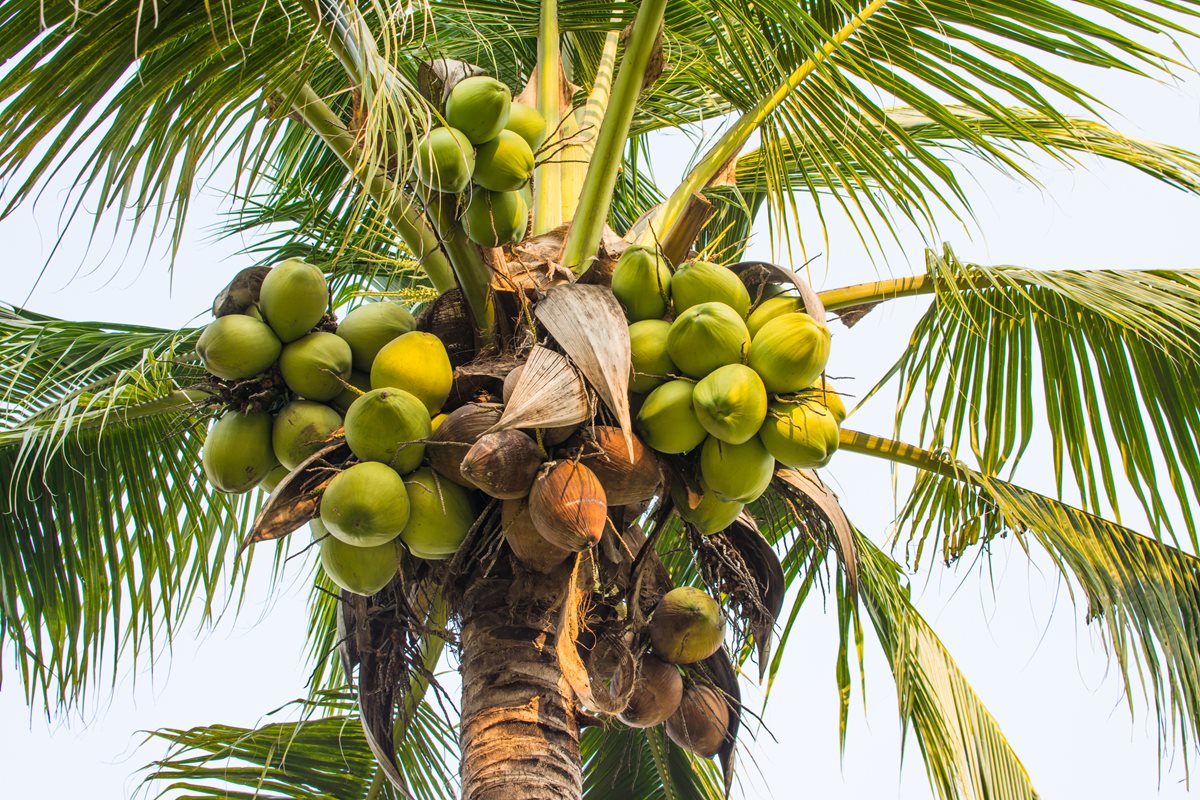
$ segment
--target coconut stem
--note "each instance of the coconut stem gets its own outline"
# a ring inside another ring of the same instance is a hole
[[[442,245],[450,260],[458,285],[462,290],[467,306],[483,344],[489,344],[493,340],[495,323],[493,297],[491,291],[491,271],[485,263],[480,248],[470,241],[455,218],[455,197],[448,195],[433,198],[429,210]]]
[[[537,109],[547,123],[555,143],[547,142],[547,149],[557,147],[560,134],[562,82],[560,35],[557,13],[557,0],[541,0],[537,46],[536,103]],[[536,236],[562,224],[562,196],[559,164],[552,160],[536,165],[533,180],[533,232]]]
[[[935,289],[935,281],[928,275],[920,275],[888,280],[864,283],[822,292],[818,294],[826,310],[837,310],[862,305],[866,305],[902,297],[932,293]]]
[[[947,477],[955,478],[962,477],[953,462],[932,451],[901,442],[853,430],[843,428],[840,432],[840,450],[859,453],[928,471]]]

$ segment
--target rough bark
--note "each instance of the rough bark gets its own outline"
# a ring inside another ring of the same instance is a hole
[[[478,581],[466,594],[461,635],[462,721],[460,737],[463,800],[577,800],[583,793],[576,702],[564,678],[555,653],[555,604],[561,588],[553,575],[516,578],[490,578]]]

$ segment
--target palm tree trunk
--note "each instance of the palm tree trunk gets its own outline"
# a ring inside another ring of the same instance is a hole
[[[555,652],[555,613],[561,580],[542,575],[526,578],[486,578],[472,587],[465,599],[461,634],[462,722],[460,735],[463,800],[579,800],[582,792],[582,773],[575,699],[565,680]]]

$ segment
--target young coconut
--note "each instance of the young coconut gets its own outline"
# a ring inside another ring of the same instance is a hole
[[[527,503],[523,500],[504,500],[501,509],[501,521],[502,531],[510,548],[519,561],[529,568],[539,573],[548,574],[560,565],[571,555],[571,551],[559,547],[551,543],[539,533],[532,520]]]
[[[421,184],[432,191],[456,194],[465,190],[469,184],[475,169],[476,157],[474,146],[466,135],[453,127],[441,127],[430,130],[417,146],[415,162],[415,171]]]
[[[527,203],[519,191],[495,192],[479,189],[473,192],[460,221],[466,234],[471,241],[484,247],[497,247],[523,239],[527,228],[529,213]]]
[[[667,335],[667,351],[674,364],[685,374],[700,379],[720,366],[745,362],[747,352],[751,347],[751,340],[744,322],[730,305],[719,302],[707,302],[691,306],[676,317]]]
[[[426,450],[430,465],[443,477],[461,486],[476,488],[474,484],[461,473],[461,465],[466,454],[482,435],[499,421],[503,408],[497,404],[469,403],[451,412],[428,440]]]
[[[450,482],[441,479],[428,467],[415,471],[404,479],[410,506],[410,517],[400,534],[400,538],[414,556],[428,560],[443,560],[455,554],[475,522],[475,512],[470,491]]]
[[[272,430],[272,444],[275,455],[281,465],[290,471],[325,445],[333,432],[342,426],[342,417],[335,409],[323,404],[305,400],[296,400],[287,404],[275,417]]]
[[[534,107],[513,101],[511,105],[509,116],[504,128],[517,134],[523,138],[535,153],[545,140],[547,132],[547,124],[545,118]]]
[[[477,151],[473,180],[480,187],[497,192],[506,192],[519,190],[528,183],[534,169],[534,158],[533,153],[527,142],[520,136],[512,131],[502,130],[496,138],[480,145]]]
[[[510,117],[512,102],[511,90],[503,83],[493,78],[484,76],[474,76],[462,80],[453,87],[446,101],[446,120],[449,125],[459,130],[474,144],[479,145],[494,139],[504,128]]]
[[[666,733],[675,744],[705,758],[711,758],[719,752],[728,734],[730,722],[730,712],[726,699],[715,689],[704,685],[694,684],[685,689],[677,711],[665,722]]]
[[[750,347],[748,363],[762,378],[768,391],[775,394],[796,392],[811,385],[824,369],[829,357],[831,340],[829,329],[805,313],[782,314],[761,326]]]
[[[349,408],[345,420],[346,440],[352,452],[361,460],[384,463],[402,476],[416,469],[424,458],[426,447],[424,442],[432,433],[430,416],[424,405],[413,395],[401,389],[375,389],[358,398]]]
[[[446,350],[440,339],[430,333],[415,331],[401,335],[384,346],[377,354],[371,368],[371,388],[393,388],[402,389],[416,396],[426,407],[430,415],[437,414],[449,395],[453,380],[453,370]]]
[[[475,487],[498,499],[518,499],[527,496],[542,462],[542,455],[535,441],[526,434],[517,430],[507,429],[484,435],[477,440],[466,453],[460,465],[461,474]],[[442,429],[449,424],[449,419]]]
[[[735,273],[724,267],[708,262],[697,260],[686,262],[678,268],[672,278],[671,293],[676,315],[698,304],[713,302],[723,303],[733,308],[743,320],[749,312],[750,298],[745,286]]]
[[[703,535],[711,535],[723,530],[733,523],[743,510],[744,504],[740,502],[722,500],[710,489],[701,484],[702,493],[698,501],[681,487],[676,486],[672,490],[675,508],[681,519],[693,526]]]
[[[671,664],[692,664],[704,660],[718,651],[724,639],[725,623],[718,602],[699,588],[691,587],[678,587],[666,593],[658,602],[650,619],[649,628],[652,649],[655,655]]]
[[[632,437],[634,458],[630,461],[624,436],[620,428],[605,426],[594,426],[590,431],[590,441],[596,452],[589,448],[584,451],[584,461],[603,486],[608,506],[620,506],[645,501],[656,495],[664,480],[658,458],[636,437]]]
[[[711,436],[731,444],[740,444],[752,439],[762,425],[767,409],[767,394],[761,379],[751,368],[740,364],[732,364],[718,368],[697,383],[693,395],[693,404],[698,420]]]
[[[607,502],[602,484],[590,469],[574,461],[560,461],[541,474],[533,484],[529,497],[530,515],[536,529],[552,545],[574,552],[579,552],[595,546],[602,536],[607,520]]]
[[[755,436],[742,444],[729,444],[710,436],[705,442],[701,450],[701,476],[706,488],[723,501],[745,504],[754,501],[765,492],[774,474],[776,460]]]
[[[259,482],[258,487],[264,494],[270,494],[290,471],[281,465],[277,465]]]
[[[326,314],[329,303],[329,288],[325,277],[320,269],[297,258],[292,258],[276,264],[266,275],[260,288],[259,307],[267,322],[282,342],[289,343],[299,339],[310,331]]]
[[[761,327],[771,320],[784,314],[796,312],[804,312],[805,308],[804,302],[800,297],[784,296],[779,296],[766,299],[757,305],[747,318],[747,326],[752,338],[757,334]]]
[[[661,453],[676,454],[689,452],[706,439],[707,433],[699,421],[693,407],[694,382],[680,379],[662,384],[648,395],[637,414],[636,426],[646,443],[653,449]]]
[[[612,291],[624,309],[628,319],[632,322],[662,318],[666,315],[670,298],[671,272],[660,255],[653,249],[634,245],[627,248],[620,256],[614,268],[611,283]]]
[[[349,345],[334,333],[318,332],[309,334],[284,346],[279,362],[282,376],[288,387],[305,399],[317,401],[329,401],[341,394],[352,370],[352,356]]]
[[[411,313],[403,306],[395,302],[382,301],[361,305],[349,312],[339,324],[336,333],[348,343],[351,349],[354,369],[369,372],[376,356],[380,349],[397,337],[414,330],[415,322]]]
[[[267,476],[278,465],[271,442],[272,419],[266,412],[245,413],[237,411],[228,411],[215,422],[209,430],[203,446],[202,463],[205,474],[210,483],[222,492],[239,494],[249,491]]]
[[[383,544],[369,547],[360,547],[346,543],[330,534],[318,518],[309,522],[313,537],[318,542],[320,562],[325,573],[334,584],[349,592],[365,596],[370,596],[380,591],[389,584],[397,572],[399,561],[397,548],[394,540]]]
[[[371,389],[369,373],[352,369],[351,375],[347,380],[348,385],[344,385],[341,393],[330,402],[334,407],[344,414],[356,400]]]
[[[371,547],[390,542],[398,536],[408,522],[410,511],[410,504],[403,479],[391,468],[377,462],[360,462],[337,474],[326,487],[320,502],[320,521],[331,534],[347,544],[359,547]]]
[[[839,393],[833,388],[832,383],[827,380],[817,379],[811,388],[815,393],[817,401],[827,408],[833,415],[839,425],[847,418],[847,409]]]
[[[765,422],[759,433],[759,437],[767,451],[781,463],[793,468],[815,468],[825,466],[839,446],[840,441],[838,420],[833,411],[814,400],[804,402],[776,402],[771,405]]]
[[[626,707],[618,716],[621,721],[632,728],[648,728],[662,723],[675,713],[683,697],[683,681],[678,669],[651,654],[646,654],[640,659],[635,687]]]
[[[629,386],[631,392],[642,394],[647,393],[663,383],[679,371],[667,352],[667,338],[672,323],[658,319],[648,319],[632,323],[629,327],[629,333],[631,348],[631,372]]]
[[[205,328],[196,343],[196,351],[208,372],[224,380],[240,380],[256,376],[272,366],[279,357],[283,345],[269,326],[247,315],[231,314],[216,319]]]

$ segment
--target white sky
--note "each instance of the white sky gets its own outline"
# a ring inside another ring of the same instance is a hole
[[[1008,540],[995,546],[991,577],[976,568],[936,569],[915,579],[916,602],[998,720],[1045,798],[1184,798],[1184,769],[1178,754],[1159,765],[1153,719],[1139,695],[1131,718],[1099,642],[1044,559],[1030,560]],[[82,715],[49,722],[24,706],[13,672],[0,693],[0,767],[6,779],[0,796],[125,798],[138,786],[137,770],[163,751],[137,731],[215,723],[253,725],[262,714],[304,694],[303,634],[306,566],[291,569],[283,586],[268,594],[264,558],[242,615],[211,630],[181,635],[153,674],[122,672],[111,696]],[[1085,172],[1042,165],[1043,191],[982,171],[972,192],[980,230],[973,238],[949,222],[940,232],[964,260],[1050,268],[1200,267],[1200,200],[1161,186],[1131,170],[1087,160]],[[797,626],[764,719],[773,734],[743,740],[741,792],[747,798],[926,798],[931,794],[912,738],[902,764],[893,683],[869,628],[866,635],[867,706],[855,690],[846,757],[838,760],[836,680],[836,616],[814,592]],[[223,199],[206,192],[195,206],[189,238],[170,287],[160,247],[143,266],[139,256],[117,269],[124,252],[85,252],[86,231],[71,231],[61,256],[32,293],[31,309],[60,316],[176,326],[189,323],[245,260],[232,256],[236,243],[210,241],[205,233]],[[1118,77],[1107,79],[1103,96],[1126,115],[1116,125],[1128,132],[1200,150],[1200,80],[1169,88]],[[835,323],[831,374],[856,376],[842,385],[850,394],[865,392],[902,349],[926,301],[916,299],[886,304],[849,332]],[[22,304],[57,232],[57,194],[48,192],[38,210],[24,209],[0,223],[8,280],[0,299]],[[826,473],[856,524],[882,542],[895,511],[887,464],[842,453]],[[857,245],[854,233],[834,218],[833,249],[815,262],[811,277],[818,289],[922,270],[921,242],[915,236],[873,266]],[[890,394],[847,424],[881,434],[891,431]],[[1034,451],[1020,477],[1031,489],[1052,489]],[[663,142],[658,148],[661,183],[677,172],[677,147]],[[770,254],[760,242],[751,255]]]

